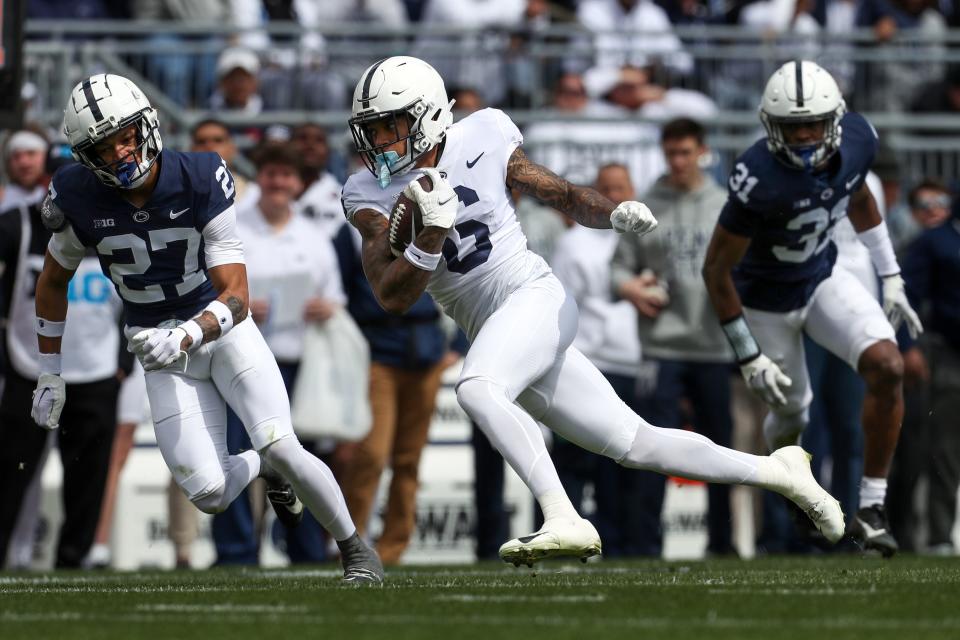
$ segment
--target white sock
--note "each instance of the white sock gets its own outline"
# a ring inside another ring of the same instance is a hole
[[[861,508],[884,504],[887,488],[887,478],[874,478],[863,476],[860,485],[860,506]]]
[[[229,457],[224,469],[225,481],[225,486],[222,504],[226,507],[260,474],[260,458],[256,451],[248,450]]]
[[[543,512],[545,522],[555,518],[574,519],[580,519],[579,515],[566,493],[562,490],[553,490],[537,496],[537,500]]]

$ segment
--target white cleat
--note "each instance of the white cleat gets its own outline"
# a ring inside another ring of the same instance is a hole
[[[838,501],[818,484],[811,471],[810,462],[812,456],[798,446],[787,446],[774,451],[770,457],[784,464],[792,484],[779,492],[798,505],[807,515],[829,542],[835,543],[843,536],[845,528],[843,512]]]
[[[547,558],[569,556],[576,557],[585,562],[590,557],[602,554],[602,547],[600,537],[592,523],[582,518],[574,519],[556,518],[545,522],[541,529],[537,532],[508,541],[501,546],[499,554],[504,562],[511,563],[518,567],[523,563],[532,568],[534,562]]]

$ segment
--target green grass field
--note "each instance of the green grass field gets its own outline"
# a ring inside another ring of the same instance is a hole
[[[6,640],[139,638],[204,639],[282,639],[438,638],[494,640],[500,638],[644,638],[696,639],[877,638],[960,638],[960,559],[902,557],[891,560],[823,556],[812,558],[768,558],[754,561],[652,562],[544,563],[534,571],[495,564],[449,567],[413,567],[393,570],[384,588],[343,588],[333,567],[280,570],[221,570],[186,572],[0,574],[0,638]]]

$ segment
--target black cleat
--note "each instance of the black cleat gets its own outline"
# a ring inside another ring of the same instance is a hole
[[[376,551],[369,547],[356,532],[350,538],[337,542],[341,555],[341,561],[344,572],[342,583],[352,585],[370,585],[377,586],[382,585],[384,578],[384,569]]]
[[[303,516],[303,505],[297,496],[291,484],[282,476],[267,464],[261,456],[261,470],[260,475],[265,481],[267,486],[266,495],[277,516],[278,520],[287,528],[293,528],[299,525]]]
[[[876,551],[886,558],[893,556],[900,548],[891,533],[884,506],[878,504],[859,509],[849,529],[849,533],[852,538],[863,551]]]

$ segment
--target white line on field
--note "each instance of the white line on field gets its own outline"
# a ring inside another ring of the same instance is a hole
[[[606,601],[606,596],[601,594],[589,595],[562,595],[540,596],[510,595],[456,594],[436,596],[432,599],[439,601],[477,603],[509,603],[513,602],[564,603],[597,603]]]
[[[237,612],[242,613],[308,613],[309,609],[306,605],[266,605],[229,603],[213,604],[188,604],[172,603],[168,604],[158,603],[136,605],[136,610],[148,612],[227,613]]]

